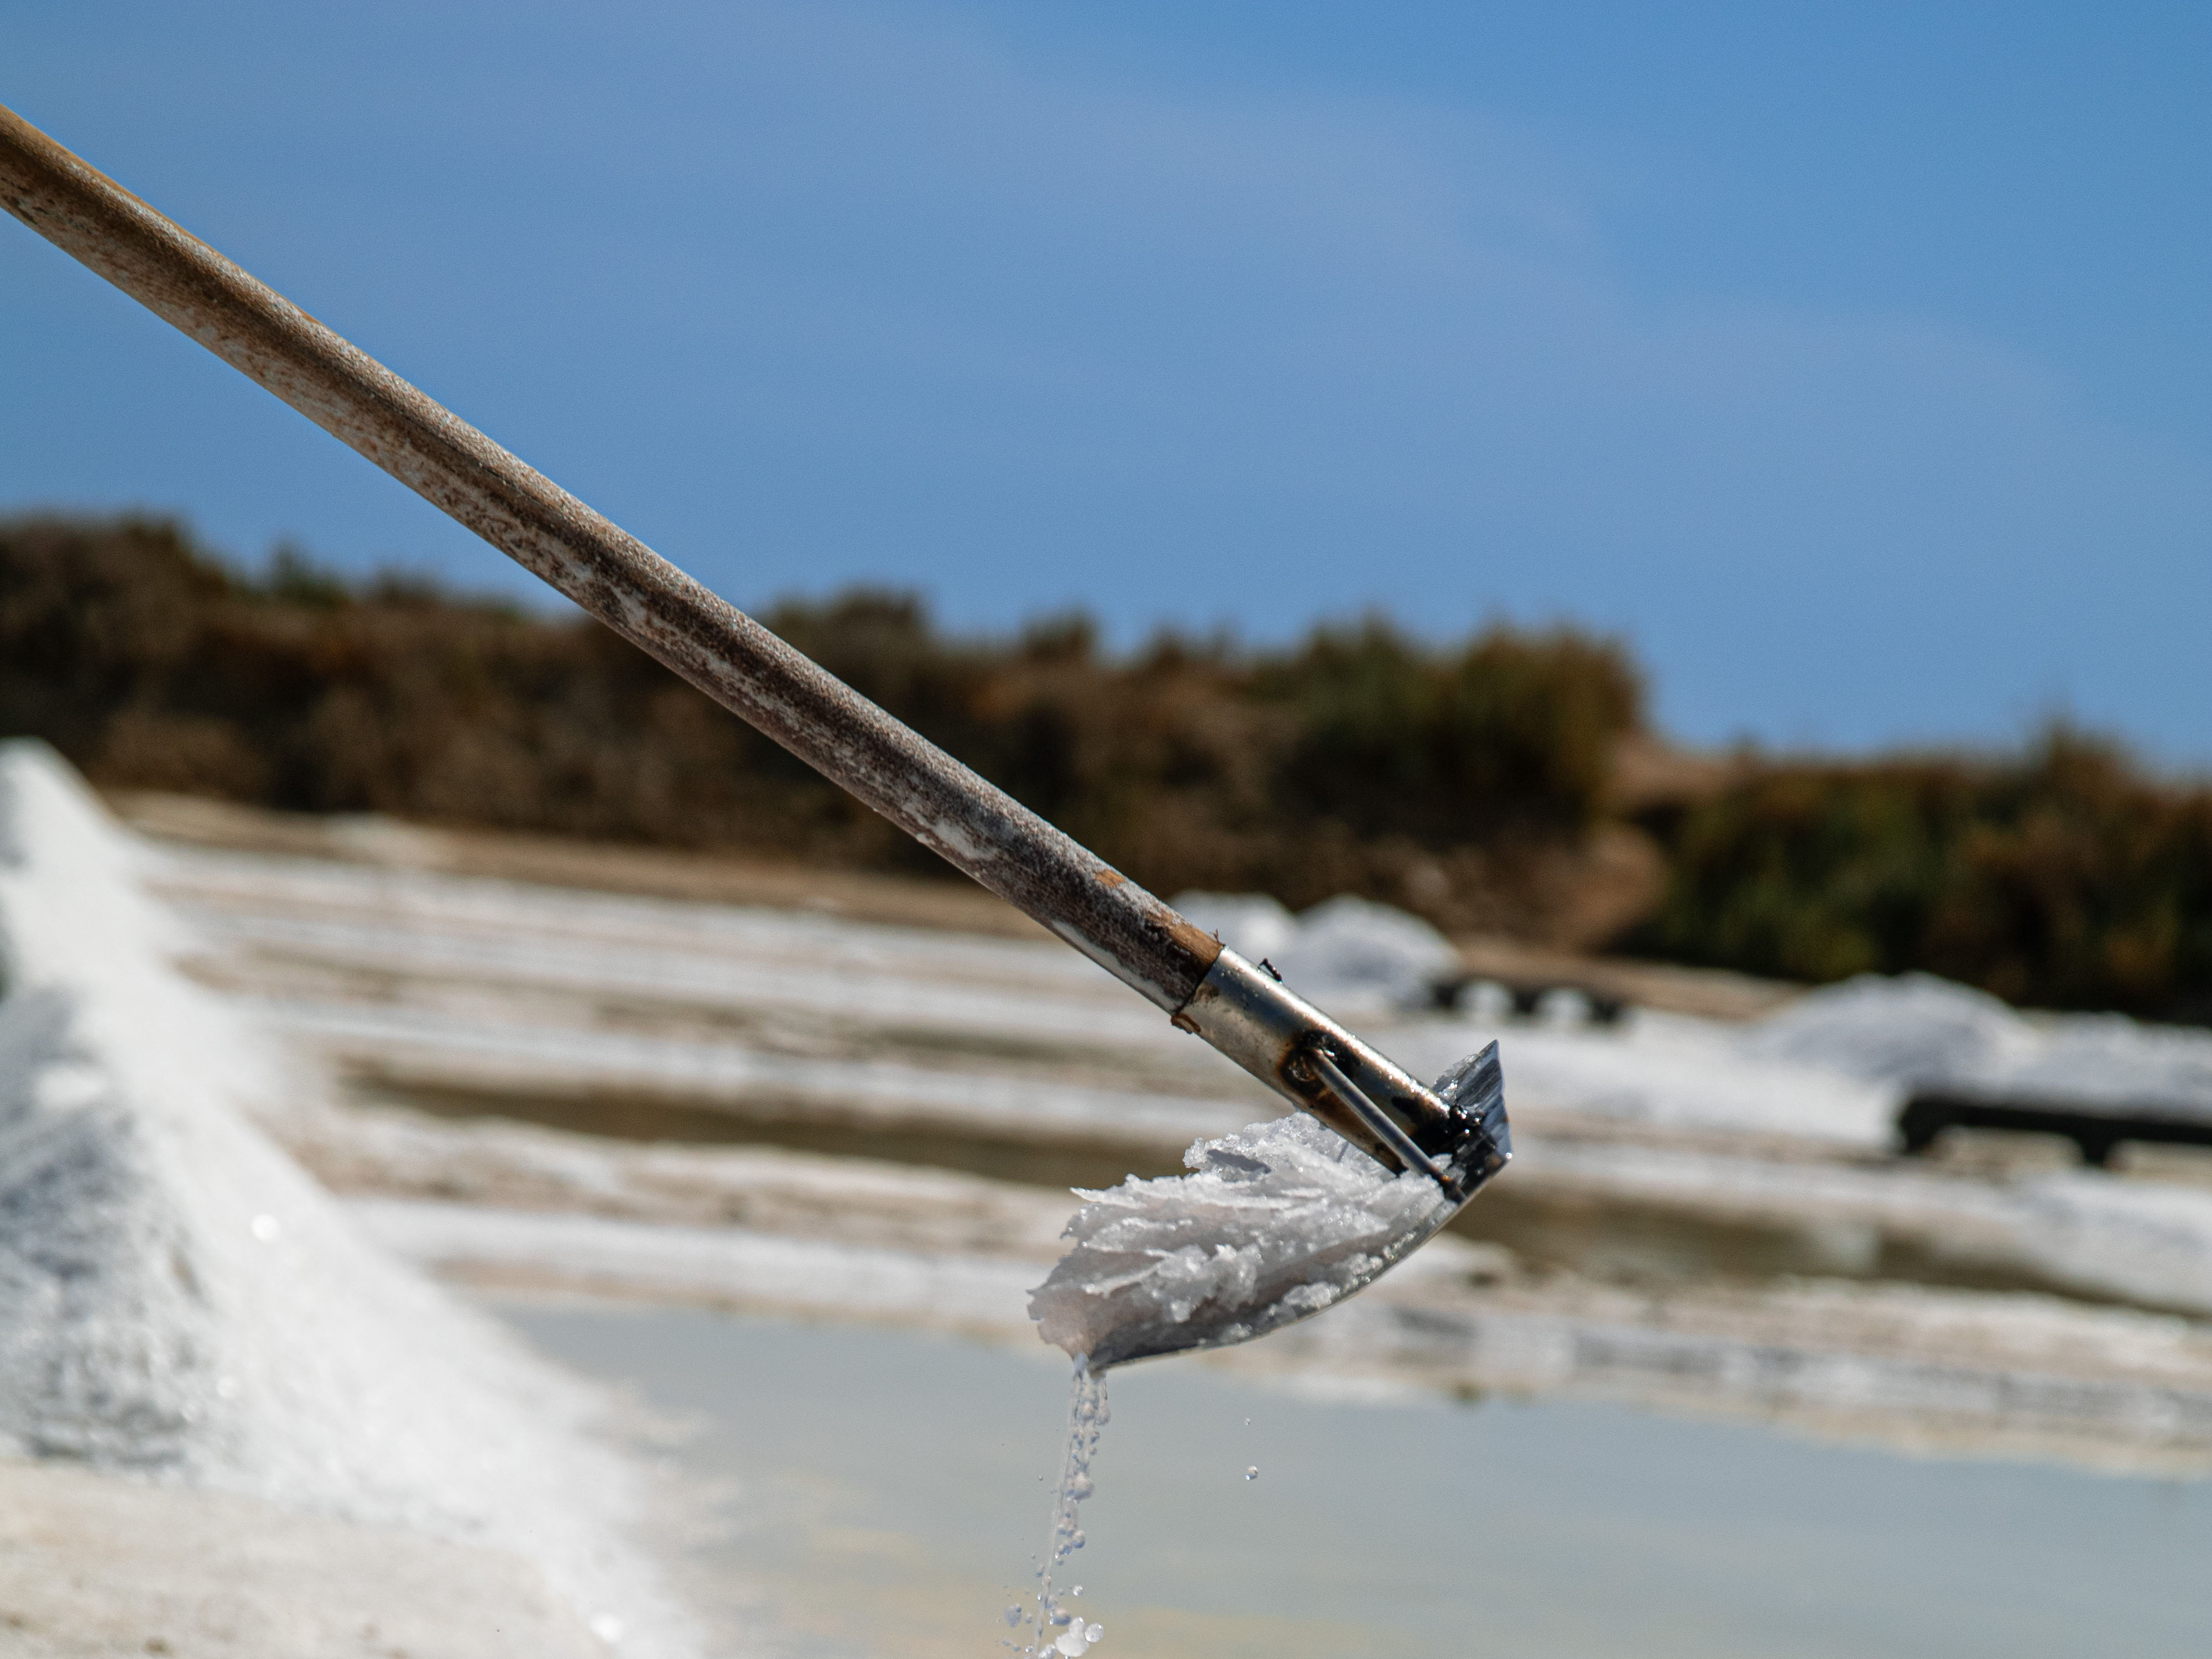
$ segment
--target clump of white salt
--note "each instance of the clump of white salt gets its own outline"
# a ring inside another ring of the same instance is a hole
[[[1431,1235],[1457,1207],[1430,1177],[1416,1173],[1393,1174],[1312,1118],[1299,1113],[1193,1146],[1184,1158],[1192,1173],[1177,1178],[1130,1179],[1107,1191],[1077,1190],[1086,1201],[1067,1225],[1073,1246],[1031,1296],[1029,1310],[1042,1336],[1097,1370],[1147,1356],[1239,1343],[1324,1309],[1363,1287]]]

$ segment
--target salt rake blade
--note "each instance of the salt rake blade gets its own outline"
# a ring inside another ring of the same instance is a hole
[[[1316,1316],[1368,1287],[1452,1223],[1474,1194],[1511,1158],[1498,1048],[1494,1041],[1438,1078],[1432,1095],[1462,1118],[1466,1126],[1458,1193],[1447,1185],[1445,1200],[1431,1207],[1418,1224],[1395,1234],[1379,1246],[1360,1243],[1358,1255],[1346,1257],[1333,1245],[1331,1268],[1339,1273],[1351,1263],[1363,1264],[1352,1278],[1332,1277],[1335,1292],[1320,1303],[1273,1296],[1225,1324],[1216,1318],[1207,1334],[1194,1339],[1190,1317],[1139,1318],[1116,1324],[1087,1354],[1087,1364],[1099,1371],[1148,1358],[1242,1344]],[[1297,1270],[1310,1284],[1321,1257],[1309,1255]],[[1279,1264],[1265,1271],[1272,1276],[1284,1271]],[[1066,1261],[1052,1276],[1057,1280]]]

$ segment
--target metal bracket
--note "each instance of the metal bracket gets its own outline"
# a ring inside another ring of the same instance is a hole
[[[1450,1196],[1463,1202],[1510,1158],[1501,1092],[1493,1085],[1478,1107],[1425,1086],[1350,1032],[1237,955],[1224,948],[1188,1002],[1173,1016],[1176,1025],[1199,1036],[1389,1169],[1417,1170],[1432,1178]],[[1465,1063],[1446,1076],[1455,1081],[1468,1072]],[[1494,1044],[1487,1056],[1495,1078]]]

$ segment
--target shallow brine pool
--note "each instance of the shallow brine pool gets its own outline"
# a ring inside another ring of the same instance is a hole
[[[2138,1659],[2212,1654],[2212,1485],[2110,1477],[2039,1465],[1918,1460],[1802,1440],[1739,1424],[1679,1420],[1595,1403],[1314,1399],[1186,1359],[1116,1370],[1081,1552],[1060,1575],[1105,1631],[1092,1659],[1360,1659],[1446,1654],[1537,1659],[1857,1659],[1865,1655],[2021,1659],[2122,1652]],[[1004,1655],[1002,1608],[1030,1593],[1066,1429],[1066,1359],[884,1328],[801,1325],[682,1310],[507,1303],[498,1310],[545,1352],[693,1425],[669,1462],[710,1513],[678,1543],[688,1589],[717,1622],[722,1653],[902,1659]]]

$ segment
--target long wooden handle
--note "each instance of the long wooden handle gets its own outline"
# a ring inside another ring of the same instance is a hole
[[[11,112],[0,106],[0,206],[303,414],[995,893],[1023,909],[1170,1012],[1183,1008],[1220,952],[1219,942],[457,416]]]

